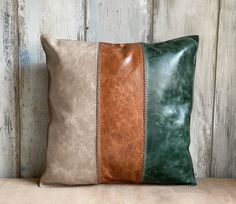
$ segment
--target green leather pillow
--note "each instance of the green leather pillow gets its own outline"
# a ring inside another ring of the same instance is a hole
[[[198,36],[189,36],[163,42],[151,44],[147,43],[136,43],[114,44],[101,42],[97,43],[92,43],[69,40],[58,40],[48,36],[42,36],[42,42],[46,55],[50,79],[49,86],[49,106],[50,118],[48,134],[47,162],[45,171],[40,181],[40,185],[76,185],[106,183],[144,183],[167,184],[196,184],[189,150],[190,138],[190,118],[192,107],[192,101],[194,73],[198,43]]]

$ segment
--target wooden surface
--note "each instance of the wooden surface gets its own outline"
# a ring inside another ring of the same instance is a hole
[[[214,123],[213,142],[212,165],[212,173],[211,171],[213,177],[236,177],[236,0],[222,0],[220,7],[221,8],[219,18],[219,30],[217,62],[216,75],[215,103],[214,110]]]
[[[150,37],[151,32],[152,16],[152,0],[125,0],[119,1],[101,0],[97,0],[95,4],[93,0],[89,0],[87,6],[87,33],[86,31],[88,41],[103,41],[114,42],[118,43],[127,42],[148,41]]]
[[[18,47],[17,24],[17,0],[1,0],[0,3],[0,67],[0,177],[15,177],[19,176],[20,171],[19,138],[18,109],[19,105],[18,72]]]
[[[135,42],[139,41],[150,42],[160,41],[185,35],[196,34],[200,35],[200,42],[197,61],[194,92],[194,101],[191,125],[191,145],[190,150],[192,155],[196,176],[201,177],[236,177],[236,93],[234,89],[236,85],[236,17],[235,13],[236,5],[235,0],[214,0],[210,1],[198,0],[122,0],[118,1],[100,0],[95,1],[89,0],[8,0],[0,0],[0,7],[1,14],[0,23],[0,112],[0,177],[32,177],[39,176],[43,171],[45,159],[47,134],[47,96],[48,78],[45,66],[45,57],[40,44],[39,38],[41,33],[49,33],[58,38],[64,38],[93,41],[124,42]]]

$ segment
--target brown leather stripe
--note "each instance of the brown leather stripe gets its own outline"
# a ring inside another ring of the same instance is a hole
[[[99,71],[98,118],[98,153],[99,183],[110,183],[131,182],[138,183],[141,181],[143,166],[144,131],[144,74],[143,59],[141,46],[137,43],[133,44],[116,44],[100,43],[99,50]]]

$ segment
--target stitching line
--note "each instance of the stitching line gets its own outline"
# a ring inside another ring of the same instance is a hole
[[[97,54],[97,79],[96,96],[96,162],[97,178],[97,182],[100,183],[100,159],[99,161],[100,155],[100,130],[99,121],[100,123],[99,117],[100,111],[99,107],[100,101],[99,99],[100,95],[100,43],[98,43]]]
[[[143,102],[143,132],[142,149],[141,148],[142,154],[142,166],[141,170],[140,183],[142,182],[142,178],[144,171],[144,150],[146,129],[145,130],[146,125],[145,127],[146,121],[146,96],[145,98],[146,94],[146,80],[145,73],[146,75],[144,60],[144,56],[142,46],[139,42],[140,53],[142,61],[142,75],[143,91],[143,96],[142,94]]]

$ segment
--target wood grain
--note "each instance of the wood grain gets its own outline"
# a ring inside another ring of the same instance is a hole
[[[0,177],[15,177],[19,176],[19,161],[20,163],[19,154],[19,147],[18,114],[19,116],[18,107],[18,47],[17,24],[17,0],[1,0],[0,5],[0,61]]]
[[[124,0],[118,1],[100,0],[96,1],[88,0],[87,11],[87,40],[92,41],[100,41],[115,42],[119,43],[123,42],[148,41],[150,40],[152,20],[152,0]]]
[[[84,16],[83,1],[78,1],[74,0],[69,2],[65,0],[50,1],[44,0],[19,0],[19,9],[18,9],[20,49],[19,55],[20,67],[20,106],[21,112],[20,116],[21,146],[21,173],[22,177],[35,177],[40,176],[44,168],[46,148],[48,115],[47,107],[48,81],[47,72],[45,66],[45,57],[40,44],[40,36],[42,33],[51,34],[58,38],[67,38],[72,39],[83,38],[84,34]]]
[[[154,17],[153,32],[154,41],[161,41],[186,35],[197,34],[200,36],[200,42],[198,52],[195,76],[194,99],[192,116],[191,121],[191,144],[190,149],[193,159],[194,167],[196,176],[201,177],[205,177],[210,175],[211,161],[212,131],[212,124],[213,104],[215,71],[217,26],[218,18],[217,14],[218,8],[218,0],[207,1],[203,0],[195,0],[191,1],[187,0],[161,0],[155,1],[154,8]]]
[[[236,89],[236,33],[236,0],[221,0],[220,8],[219,23],[218,52],[217,57],[216,87],[215,96],[214,121],[214,130],[212,160],[212,177],[236,177]]]

